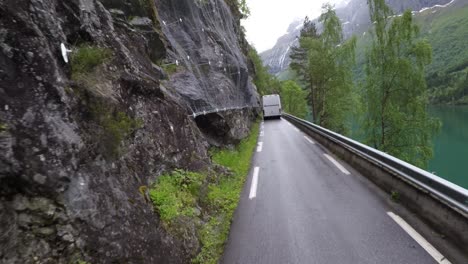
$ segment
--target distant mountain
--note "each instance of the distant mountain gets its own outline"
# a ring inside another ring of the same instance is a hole
[[[279,38],[272,49],[262,52],[260,55],[265,65],[269,67],[271,73],[277,75],[283,72],[288,68],[290,61],[289,55],[290,53],[291,47],[297,45],[297,38],[300,34],[300,30],[302,27],[302,21],[294,21],[289,27],[286,34]],[[352,34],[361,35],[369,29],[370,25],[370,20],[368,11],[367,0],[351,0],[343,7],[337,8],[336,12],[342,23],[345,37],[351,36]],[[396,13],[401,13],[405,10],[410,9],[416,12],[432,7],[441,8],[449,4],[453,4],[455,2],[465,2],[468,0],[387,0],[388,3]]]

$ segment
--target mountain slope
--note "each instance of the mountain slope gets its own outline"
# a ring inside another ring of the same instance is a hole
[[[428,8],[414,14],[415,23],[420,26],[421,33],[421,37],[427,39],[431,45],[433,50],[432,55],[432,63],[426,67],[426,78],[429,91],[429,98],[431,103],[435,104],[439,103],[464,104],[468,103],[468,80],[467,76],[468,68],[468,51],[465,46],[468,40],[468,1],[463,1],[457,0],[444,7]],[[370,37],[368,34],[359,36],[356,51],[356,57],[357,64],[355,68],[355,77],[358,82],[363,80],[366,48],[370,45]]]
[[[271,49],[260,54],[266,66],[269,66],[271,74],[278,74],[288,68],[290,62],[289,57],[290,47],[297,44],[296,37],[300,35],[301,26],[299,21],[295,21],[290,26],[287,34],[279,38],[275,46]],[[352,34],[361,35],[369,29],[370,23],[367,4],[367,0],[352,0],[344,7],[336,10],[338,16],[341,20],[345,37],[351,36]],[[387,3],[394,9],[396,13],[400,13],[406,9],[419,10],[436,5],[445,5],[451,2],[450,0],[388,0]]]

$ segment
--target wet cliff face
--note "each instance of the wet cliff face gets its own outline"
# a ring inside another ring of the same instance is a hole
[[[1,263],[67,263],[80,260],[102,263],[182,263],[188,260],[181,242],[164,232],[147,196],[146,189],[161,172],[175,168],[202,169],[211,164],[207,155],[208,142],[219,144],[236,141],[246,135],[253,115],[251,110],[221,112],[194,119],[192,113],[223,107],[252,106],[257,102],[255,90],[250,81],[242,48],[242,41],[237,18],[232,16],[229,7],[222,1],[175,1],[71,0],[67,1],[41,0],[17,1],[8,0],[0,2],[0,256]],[[72,49],[72,63],[65,63],[60,52],[60,42]],[[165,27],[175,17],[187,22]],[[210,33],[206,36],[197,31],[200,26]],[[202,64],[209,60],[208,68]]]
[[[224,1],[210,0],[197,1],[189,0],[174,1],[168,0],[157,0],[157,4],[161,22],[161,27],[171,48],[166,63],[179,65],[177,72],[171,76],[166,86],[174,89],[184,97],[190,99],[190,110],[195,113],[201,113],[205,111],[220,110],[226,108],[237,108],[258,106],[256,92],[249,77],[245,56],[241,49],[242,40],[239,21],[233,17],[229,8]]]

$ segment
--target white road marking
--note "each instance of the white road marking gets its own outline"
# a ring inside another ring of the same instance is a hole
[[[258,181],[259,167],[255,167],[254,169],[252,182],[251,185],[250,193],[249,195],[249,199],[252,199],[256,197],[256,196]]]
[[[260,136],[264,136],[264,131],[261,131],[260,134]]]
[[[324,153],[325,157],[329,159],[335,166],[345,174],[349,175],[351,173],[348,171],[339,163],[332,157],[327,154]]]
[[[257,152],[261,152],[263,147],[263,142],[258,142],[257,151]]]
[[[292,127],[298,132],[300,132],[299,129],[294,126]]]
[[[436,249],[423,237],[415,230],[403,219],[399,216],[395,214],[392,212],[387,212],[387,216],[388,215],[407,233],[425,250],[439,263],[447,264],[451,264],[451,262],[447,259]]]
[[[308,143],[314,144],[316,143],[309,138],[310,137],[304,136],[304,138],[308,141],[310,142]]]

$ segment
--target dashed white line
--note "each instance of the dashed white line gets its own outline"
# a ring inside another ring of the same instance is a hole
[[[254,169],[252,182],[251,185],[250,193],[249,195],[249,199],[252,199],[256,197],[256,196],[258,181],[259,167],[255,167]]]
[[[448,260],[435,248],[423,237],[415,230],[403,219],[399,216],[395,214],[392,212],[387,212],[387,216],[388,215],[407,233],[425,250],[439,263],[447,264],[451,264],[452,263]]]
[[[258,142],[257,151],[257,152],[261,152],[263,147],[263,142]]]
[[[345,174],[349,175],[351,173],[348,171],[339,163],[332,157],[327,154],[324,153],[324,156],[328,159],[341,171]]]
[[[314,144],[316,143],[309,138],[310,137],[305,136],[304,137],[309,143]]]
[[[299,129],[294,126],[292,127],[298,132],[300,132]]]

